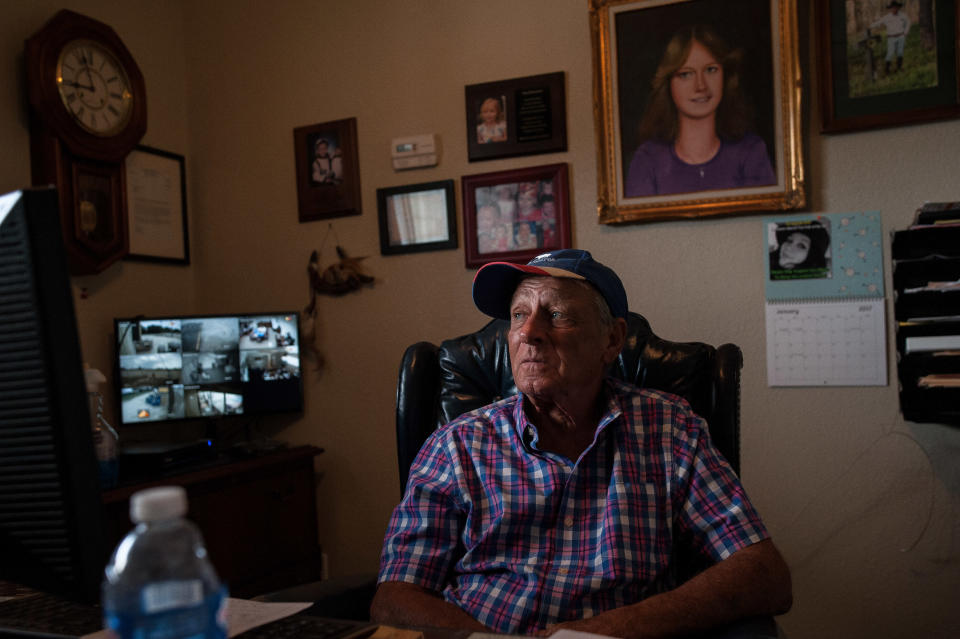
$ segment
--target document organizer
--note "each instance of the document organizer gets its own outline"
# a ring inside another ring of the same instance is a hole
[[[894,233],[891,250],[893,262],[894,304],[900,406],[905,420],[909,421],[960,425],[960,224],[938,224],[934,225],[919,225]]]

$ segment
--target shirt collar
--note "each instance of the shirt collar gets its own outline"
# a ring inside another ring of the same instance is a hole
[[[608,376],[601,387],[602,399],[606,407],[599,421],[595,432],[594,441],[598,440],[599,434],[622,415],[622,408],[617,398],[615,387],[619,382]],[[521,391],[517,393],[517,401],[514,406],[514,415],[515,432],[525,448],[530,449],[535,447],[539,436],[536,427],[527,418],[523,409],[524,403],[524,395]]]

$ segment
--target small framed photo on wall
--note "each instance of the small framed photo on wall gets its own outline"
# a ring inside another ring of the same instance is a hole
[[[516,156],[567,151],[566,130],[564,72],[546,74],[465,86],[468,153],[469,162]]]
[[[299,216],[299,222],[360,214],[360,184],[356,117],[295,128],[294,139]]]
[[[381,254],[389,255],[456,248],[458,244],[456,218],[456,209],[453,179],[433,182],[377,189]]]
[[[462,178],[464,225],[465,264],[467,268],[477,268],[490,261],[505,261],[524,263],[543,252],[570,247],[571,230],[568,191],[568,166],[564,163],[466,176]]]

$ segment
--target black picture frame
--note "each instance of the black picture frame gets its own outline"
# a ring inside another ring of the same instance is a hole
[[[125,159],[125,173],[127,217],[128,252],[124,259],[183,265],[190,265],[185,162],[183,155],[139,144]]]
[[[466,125],[468,149],[468,158],[470,162],[509,157],[567,151],[564,71],[465,86]],[[497,104],[503,119],[501,135],[488,135],[481,133],[483,108],[488,101],[492,104]]]
[[[299,217],[299,222],[305,222],[361,214],[361,196],[356,117],[344,119],[294,128],[294,141]],[[322,155],[327,166],[320,175],[315,168],[315,163],[319,161],[317,145],[325,141],[329,149]]]
[[[450,249],[456,249],[458,245],[455,192],[453,179],[377,189],[380,247],[382,256]]]
[[[817,0],[816,5],[821,126],[821,133],[838,133],[904,125],[960,117],[960,50],[956,35],[960,26],[957,5],[954,0],[904,0],[905,8],[922,18],[907,31],[903,69],[888,72],[885,64],[887,35],[885,30],[860,30],[861,24],[849,24],[849,20],[867,20],[886,8],[887,3],[868,3],[864,0],[854,0],[854,18],[848,13],[845,0]],[[911,70],[911,52],[919,52],[922,58],[916,62],[925,68]]]

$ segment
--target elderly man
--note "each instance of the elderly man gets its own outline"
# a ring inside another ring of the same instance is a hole
[[[539,256],[526,265],[491,263],[478,270],[472,296],[480,311],[510,321],[508,340],[512,372],[520,393],[462,416],[436,431],[425,444],[411,470],[406,492],[391,519],[381,558],[380,583],[370,612],[375,620],[387,623],[543,635],[567,628],[620,637],[673,636],[721,626],[746,617],[783,613],[791,606],[790,574],[733,471],[712,446],[705,424],[681,398],[628,385],[605,376],[624,344],[628,300],[618,275],[582,250],[559,250]],[[709,559],[711,566],[680,585],[675,582],[677,557],[686,553]]]

